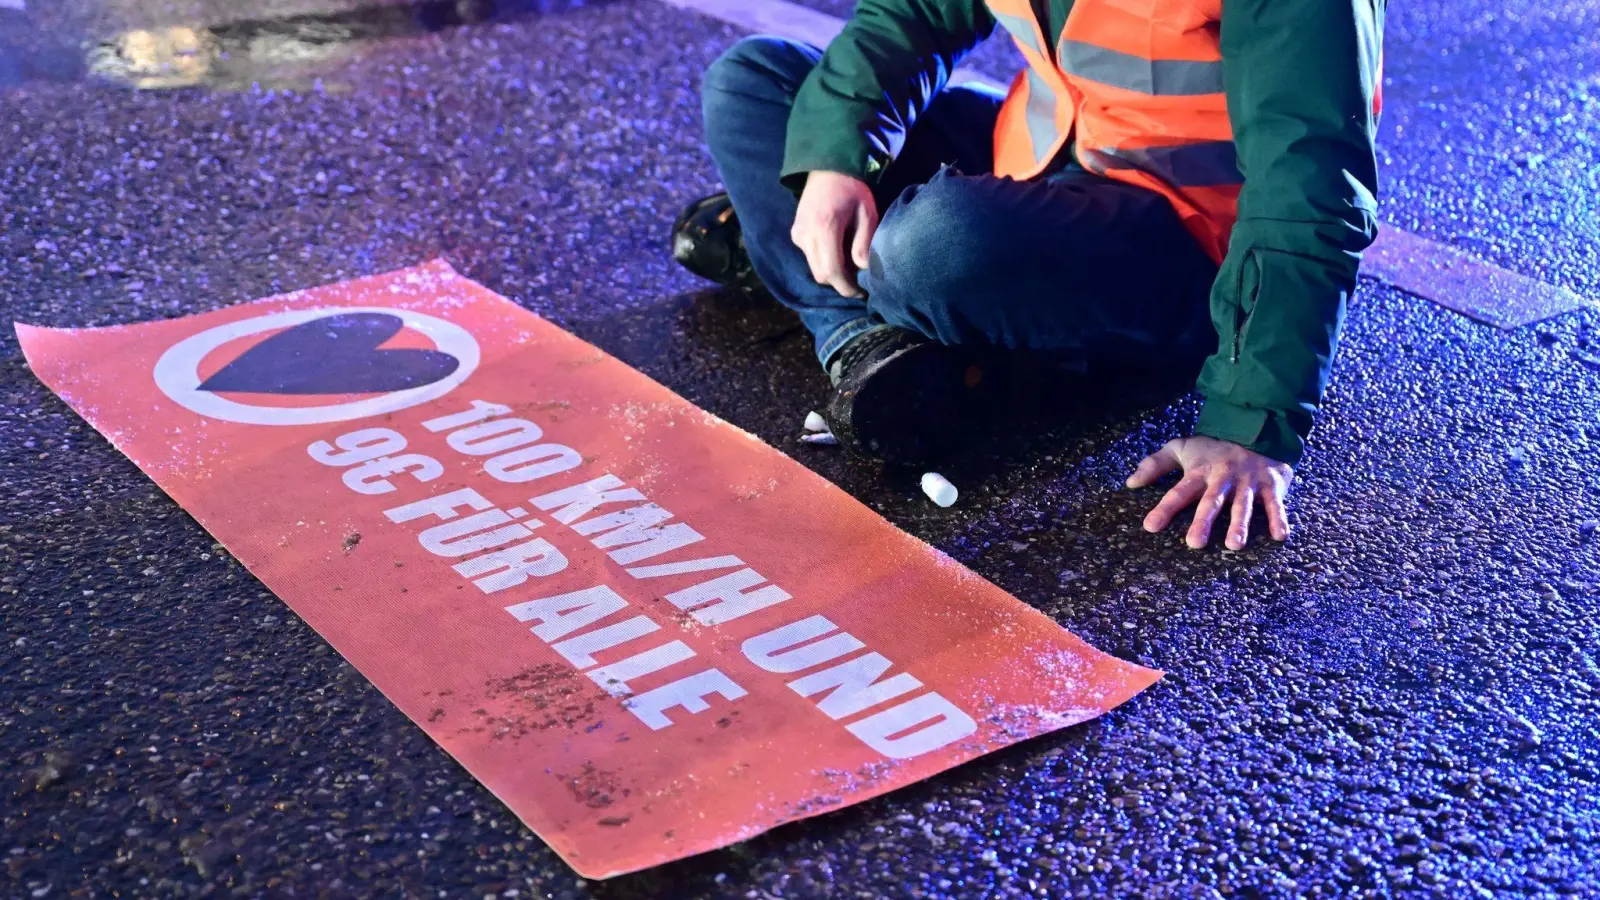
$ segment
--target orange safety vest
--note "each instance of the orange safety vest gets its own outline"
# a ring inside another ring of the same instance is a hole
[[[1015,77],[999,116],[994,138],[996,174],[1025,180],[1039,174],[1053,160],[1070,135],[1075,135],[1074,154],[1084,169],[1164,194],[1207,253],[1220,264],[1237,216],[1237,199],[1244,179],[1239,169],[1225,100],[1219,34],[1222,0],[1075,0],[1053,55],[1029,0],[985,0],[990,11],[1012,37],[1029,65]],[[1374,113],[1381,108],[1381,97],[1375,97]]]
[[[1237,200],[1243,177],[1238,169],[1225,97],[1218,30],[1223,0],[1077,0],[1070,11],[1054,54],[1047,52],[1048,41],[1028,0],[986,0],[989,10],[1012,37],[1029,65],[1014,78],[994,132],[996,174],[1024,180],[1039,174],[1055,158],[1070,134],[1075,136],[1073,151],[1079,163],[1090,171],[1164,194],[1208,254],[1220,263],[1237,214]]]

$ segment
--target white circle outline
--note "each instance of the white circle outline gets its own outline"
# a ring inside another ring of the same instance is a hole
[[[152,371],[157,387],[173,401],[199,415],[231,422],[258,425],[306,425],[346,421],[397,411],[441,397],[463,383],[476,369],[480,361],[480,348],[470,333],[455,323],[414,311],[390,307],[341,307],[291,310],[238,320],[189,336],[170,347],[157,362]],[[347,313],[378,313],[398,316],[405,325],[429,337],[437,349],[458,359],[458,368],[448,376],[430,384],[388,393],[382,396],[321,407],[263,407],[240,403],[200,389],[199,364],[211,351],[236,338]]]

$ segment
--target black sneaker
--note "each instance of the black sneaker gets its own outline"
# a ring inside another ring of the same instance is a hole
[[[756,294],[768,293],[753,270],[743,240],[742,231],[728,195],[725,191],[699,200],[684,209],[675,222],[672,232],[672,252],[675,259],[689,271],[718,284]]]
[[[847,343],[830,361],[829,374],[836,391],[821,414],[841,445],[857,454],[899,464],[918,464],[933,461],[953,450],[974,420],[984,379],[984,369],[967,353],[902,329],[885,326],[865,333]]]

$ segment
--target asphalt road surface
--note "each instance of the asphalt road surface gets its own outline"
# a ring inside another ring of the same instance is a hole
[[[173,316],[445,256],[459,269],[770,442],[1106,651],[1169,671],[1162,683],[1101,720],[1014,748],[860,806],[780,829],[736,847],[606,883],[585,883],[120,455],[32,378],[9,331],[0,346],[0,896],[955,897],[1600,897],[1600,316],[1592,308],[1507,333],[1474,323],[1427,300],[1368,283],[1352,306],[1331,394],[1293,497],[1298,531],[1289,546],[1195,552],[1137,527],[1154,495],[1119,488],[1137,458],[1188,426],[1197,404],[1181,391],[1078,385],[1062,408],[1028,409],[946,471],[964,497],[949,511],[927,504],[910,473],[889,472],[797,443],[798,421],[825,391],[803,335],[787,312],[710,293],[666,258],[663,233],[681,204],[716,184],[698,140],[697,75],[738,32],[654,1],[343,5],[315,0],[260,3],[0,0],[0,314],[46,325],[99,325]],[[1587,0],[1535,5],[1417,0],[1390,13],[1383,157],[1385,219],[1514,271],[1600,298],[1600,12]]]

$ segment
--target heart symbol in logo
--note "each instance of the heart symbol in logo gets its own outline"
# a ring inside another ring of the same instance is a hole
[[[404,326],[402,319],[393,315],[363,312],[330,315],[293,326],[254,345],[198,386],[209,392],[238,391],[295,395],[342,394],[397,391],[432,384],[450,375],[461,365],[454,356],[434,349],[378,349]]]

